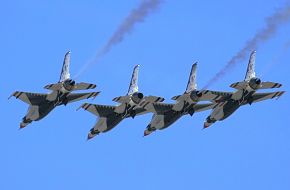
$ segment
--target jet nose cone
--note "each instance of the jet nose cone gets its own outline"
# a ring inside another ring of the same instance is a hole
[[[144,131],[144,136],[142,137],[145,137],[151,134],[153,132],[151,132],[147,130]]]
[[[25,125],[22,123],[21,122],[19,129],[20,130],[26,127],[26,125]]]
[[[88,141],[94,137],[94,136],[89,133],[87,137],[87,141]]]
[[[203,128],[204,129],[208,128],[210,125],[210,123],[205,122]]]

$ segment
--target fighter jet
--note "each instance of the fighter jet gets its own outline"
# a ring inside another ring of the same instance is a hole
[[[83,99],[94,98],[99,94],[99,92],[81,93],[72,93],[72,91],[81,90],[92,89],[96,88],[96,84],[82,83],[77,83],[70,78],[69,66],[70,68],[70,51],[65,54],[63,65],[59,82],[55,84],[46,85],[44,88],[53,91],[49,94],[41,93],[37,93],[23,92],[17,91],[12,94],[9,98],[13,96],[17,99],[21,100],[29,105],[28,111],[25,117],[24,116],[20,125],[20,129],[24,128],[33,121],[38,121],[46,116],[57,106],[62,105],[66,105],[73,102],[83,100]]]
[[[285,91],[281,91],[264,93],[258,93],[255,91],[262,89],[279,88],[283,85],[273,82],[262,82],[261,79],[256,77],[255,70],[255,65],[256,51],[253,51],[250,56],[246,74],[244,81],[234,83],[229,86],[238,90],[235,93],[229,92],[206,91],[204,94],[207,96],[217,95],[216,102],[218,103],[214,107],[211,113],[207,118],[204,124],[204,128],[208,127],[217,121],[221,121],[227,118],[237,110],[241,106],[248,104],[250,104],[269,99],[278,98],[283,95]]]
[[[97,122],[93,128],[90,131],[87,138],[88,140],[92,138],[101,133],[105,133],[105,132],[109,131],[118,125],[123,119],[131,117],[133,118],[136,116],[144,114],[149,112],[142,107],[144,107],[149,104],[156,102],[160,102],[164,101],[164,98],[153,96],[148,96],[144,97],[143,93],[138,91],[138,81],[139,65],[134,67],[134,68],[129,88],[127,95],[114,98],[113,101],[120,103],[116,106],[106,105],[98,105],[85,103],[80,107],[90,112],[96,116],[99,117]]]
[[[181,95],[175,96],[171,99],[177,102],[174,104],[154,103],[145,107],[148,110],[154,113],[151,121],[144,132],[144,136],[146,136],[157,130],[161,130],[167,128],[183,116],[189,114],[191,117],[196,112],[204,111],[212,108],[214,104],[213,103],[201,104],[197,104],[197,102],[202,101],[213,101],[216,96],[213,96],[205,98],[203,96],[203,91],[197,91],[196,76],[197,62],[191,66],[192,67],[187,86],[186,91]]]

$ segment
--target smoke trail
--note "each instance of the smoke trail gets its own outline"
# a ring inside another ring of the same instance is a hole
[[[231,59],[224,67],[221,71],[220,71],[211,79],[208,82],[203,89],[206,89],[215,82],[224,76],[229,69],[239,62],[244,60],[248,57],[248,53],[253,50],[256,49],[261,44],[273,37],[273,36],[277,31],[281,25],[285,24],[289,21],[290,17],[290,5],[288,4],[282,8],[278,9],[273,15],[265,19],[266,23],[266,24],[264,28],[256,33],[253,38],[249,40],[241,50],[234,56]]]
[[[153,11],[157,9],[161,3],[161,0],[143,0],[140,4],[137,9],[133,9],[130,13],[123,21],[121,24],[113,34],[106,44],[97,52],[95,57],[86,64],[83,67],[80,71],[76,76],[75,78],[77,78],[83,73],[91,66],[99,61],[101,57],[108,53],[112,48],[114,46],[122,42],[125,36],[131,32],[136,24],[140,22],[143,22],[146,17]]]

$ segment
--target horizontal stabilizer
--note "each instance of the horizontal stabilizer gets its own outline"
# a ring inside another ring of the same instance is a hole
[[[183,95],[179,95],[172,97],[171,100],[176,100],[176,101]]]
[[[231,88],[234,88],[240,90],[241,89],[245,89],[247,87],[248,83],[249,82],[243,81],[241,82],[237,82],[230,85]]]
[[[258,88],[259,89],[266,89],[275,88],[279,88],[283,85],[282,84],[271,82],[261,82],[261,83]],[[230,87],[240,90],[238,89],[245,89],[247,87],[248,83],[249,82],[243,81],[241,82],[237,82],[230,85]]]
[[[96,88],[96,85],[94,84],[87,83],[81,82],[83,83],[79,83],[75,84],[74,90],[83,90],[92,89]]]
[[[172,109],[175,111],[181,111],[184,107],[186,101],[188,101],[190,95],[188,94],[184,94],[182,95],[178,95],[171,98],[171,99],[176,101],[176,105],[175,103]]]
[[[81,82],[83,83],[79,83],[75,84],[72,90],[72,91],[77,90],[83,90],[92,89],[96,88],[96,85],[94,84],[87,83]],[[54,91],[61,90],[61,89],[63,86],[63,84],[61,83],[57,83],[55,84],[50,84],[45,86],[44,88],[50,90]]]
[[[175,100],[177,102],[185,101],[189,99],[187,98],[190,98],[190,94],[189,93],[185,93],[185,94],[175,96],[171,98],[171,100]]]
[[[231,92],[216,91],[206,90],[205,90],[200,92],[201,93],[201,97],[198,99],[201,101],[207,101],[216,102],[221,101],[225,99],[227,99],[231,97],[233,93]]]
[[[112,101],[120,103],[126,103],[130,102],[131,98],[129,95],[127,96],[120,96],[113,99]]]
[[[226,98],[228,98],[233,94],[230,92],[213,91],[209,90],[203,90],[199,91],[193,91],[189,94],[185,94],[176,96],[171,99],[176,100],[176,104],[174,104],[173,109],[175,111],[181,111],[184,107],[187,104],[198,103],[196,102],[203,101],[207,101],[216,102],[222,100]]]
[[[62,87],[62,83],[57,83],[55,84],[50,84],[45,86],[44,88],[49,90],[56,91],[61,89]]]
[[[85,99],[94,98],[101,92],[91,92],[89,93],[71,93],[67,95],[67,103],[70,103],[82,100]]]
[[[165,99],[161,97],[153,96],[146,96],[146,97],[142,99],[142,100],[139,104],[135,109],[139,108],[143,108],[146,109],[146,107],[150,104],[159,102],[163,102]]]
[[[283,85],[282,84],[271,82],[262,82],[260,88],[258,89],[266,89],[275,88],[279,88]]]
[[[153,96],[145,96],[147,97],[143,98],[140,104],[141,107],[143,104],[149,103],[162,102],[165,100],[165,99],[161,97]]]

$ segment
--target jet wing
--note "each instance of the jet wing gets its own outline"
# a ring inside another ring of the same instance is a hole
[[[9,98],[13,96],[17,98],[15,99],[19,99],[26,103],[30,105],[38,105],[44,101],[46,101],[47,94],[38,93],[34,93],[24,92],[17,91],[13,93]]]
[[[156,103],[154,103],[149,106],[146,107],[148,111],[153,112],[155,114],[162,115],[166,112],[172,110],[175,104]],[[195,112],[199,112],[207,110],[213,108],[215,104],[211,103],[207,103],[209,104],[197,104],[193,107],[195,111]]]
[[[203,90],[205,91],[201,91],[202,95],[202,96],[198,99],[202,101],[202,100],[219,101],[227,99],[231,97],[233,93],[231,92],[214,91],[208,90]]]
[[[153,96],[147,96],[144,98],[145,99],[141,101],[144,102],[142,101],[152,103],[157,102],[163,102],[165,99],[161,97]]]
[[[251,99],[250,103],[254,103],[265,100],[269,99],[278,98],[284,94],[286,92],[284,91],[277,91],[279,92],[265,93],[256,93],[252,95],[252,99]]]
[[[94,98],[101,92],[92,92],[90,93],[72,93],[67,95],[68,103],[70,103],[85,99]]]
[[[211,109],[213,108],[215,104],[211,103],[207,104],[197,104],[193,107],[195,111],[195,112],[199,112]]]
[[[105,117],[110,114],[114,112],[115,108],[115,106],[102,105],[98,105],[85,103],[79,108],[82,108],[87,111],[97,116],[101,117]]]
[[[174,105],[174,104],[157,103],[151,103],[153,104],[150,104],[146,106],[146,110],[147,110],[153,113],[161,115],[168,111],[172,110],[172,109]]]
[[[121,96],[114,98],[112,101],[119,103],[126,103],[130,102],[131,98],[130,96]]]
[[[146,109],[146,107],[150,104],[159,102],[163,102],[165,99],[161,97],[153,96],[147,96],[143,99],[142,100],[137,107],[138,108],[142,108]]]
[[[142,115],[148,113],[149,113],[149,111],[143,108],[138,108],[134,109],[135,113],[133,117],[140,115]],[[129,116],[127,117],[131,117],[133,116]]]
[[[97,85],[88,83],[80,82],[82,83],[77,83],[74,88],[74,90],[82,90],[93,89],[97,87],[95,86]]]

